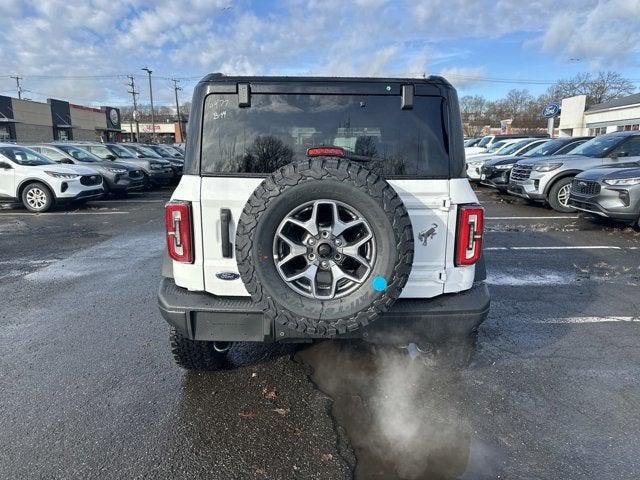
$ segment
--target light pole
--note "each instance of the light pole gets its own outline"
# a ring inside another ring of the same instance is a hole
[[[174,85],[174,89],[176,106],[176,110],[177,116],[180,132],[181,138],[181,142],[183,143],[185,142],[184,133],[181,116],[179,108],[178,93],[179,90],[183,89],[176,84],[180,81],[172,78],[172,81]]]
[[[152,72],[148,67],[145,67],[140,70],[146,71],[148,75],[149,80],[149,84],[150,100],[151,108],[152,134],[152,141],[156,142],[155,119],[153,100],[152,87],[152,82],[151,78]]]

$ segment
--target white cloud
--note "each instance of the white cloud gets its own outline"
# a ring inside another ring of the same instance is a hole
[[[592,8],[584,8],[579,11],[562,10],[552,18],[541,40],[543,49],[559,57],[583,59],[588,62],[595,68],[610,68],[621,65],[640,52],[640,0],[613,0],[599,2]]]
[[[24,88],[86,104],[93,98],[99,103],[128,101],[124,78],[90,79],[79,80],[55,78],[60,75],[101,75],[133,73],[140,76],[141,100],[146,102],[146,87],[140,68],[146,64],[154,68],[158,102],[171,102],[172,92],[168,81],[160,76],[190,77],[215,71],[231,74],[303,74],[417,76],[439,69],[461,88],[469,87],[473,78],[484,74],[481,57],[473,60],[473,66],[461,61],[459,51],[477,38],[496,38],[516,32],[525,32],[527,38],[536,37],[538,41],[524,47],[534,48],[558,59],[579,58],[596,69],[638,62],[640,50],[640,0],[531,0],[526,3],[509,0],[359,0],[352,2],[337,0],[274,0],[271,9],[263,1],[257,11],[249,0],[193,0],[189,2],[128,0],[0,0],[0,76],[19,73],[25,76]],[[13,88],[12,80],[0,77],[0,94]],[[39,79],[35,75],[50,75],[54,78]]]
[[[441,70],[438,74],[439,75],[444,77],[457,88],[463,89],[476,84],[481,81],[482,77],[486,76],[485,69],[482,67],[448,67]]]

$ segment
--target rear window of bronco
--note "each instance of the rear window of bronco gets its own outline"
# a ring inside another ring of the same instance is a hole
[[[239,108],[236,94],[209,94],[205,100],[202,139],[201,173],[207,175],[266,175],[293,161],[305,159],[308,147],[334,146],[343,148],[347,153],[363,157],[369,168],[390,177],[431,178],[448,178],[450,170],[443,116],[443,98],[436,96],[416,96],[412,109],[400,109],[400,96],[393,95],[273,94],[252,94],[250,107]]]

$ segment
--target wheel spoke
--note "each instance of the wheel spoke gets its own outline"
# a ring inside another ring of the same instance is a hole
[[[285,220],[302,228],[306,231],[313,236],[318,235],[317,216],[319,202],[315,202],[312,207],[311,217],[306,221],[301,221],[291,217],[289,217]]]
[[[338,207],[337,203],[331,202],[333,222],[332,229],[332,234],[336,237],[340,236],[343,232],[353,227],[361,224],[365,224],[364,220],[358,218],[347,222],[343,222],[340,218]]]
[[[290,282],[304,278],[308,279],[310,282],[315,296],[316,284],[316,275],[318,268],[315,264],[311,264],[301,271],[293,275],[286,277],[286,281]]]
[[[304,255],[307,251],[306,247],[293,241],[287,237],[280,231],[277,236],[288,245],[289,249],[289,253],[283,258],[277,262],[277,266],[280,267],[285,264],[297,257]]]
[[[346,246],[342,249],[342,253],[346,256],[354,259],[369,269],[370,265],[369,262],[359,254],[359,249],[372,238],[372,234],[368,231],[367,234],[362,237],[358,239],[354,242]]]

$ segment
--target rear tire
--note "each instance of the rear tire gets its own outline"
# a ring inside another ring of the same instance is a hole
[[[563,213],[571,213],[576,212],[576,209],[570,207],[567,203],[570,191],[570,186],[573,180],[573,177],[565,177],[555,182],[550,188],[548,196],[548,202],[553,210]]]
[[[220,370],[226,368],[228,364],[226,352],[217,352],[214,348],[213,342],[191,340],[178,333],[173,326],[170,331],[170,344],[171,350],[175,363],[179,366],[187,370],[207,370],[211,371]]]
[[[34,182],[25,187],[22,192],[21,197],[23,205],[30,211],[36,213],[40,213],[45,212],[51,208],[54,203],[54,196],[50,189],[42,183],[38,182]]]
[[[260,305],[266,317],[292,330],[307,334],[332,337],[354,331],[373,321],[390,307],[400,295],[411,271],[414,249],[413,232],[409,215],[398,194],[382,177],[356,163],[340,159],[319,157],[311,160],[296,162],[282,167],[260,184],[249,199],[238,222],[236,237],[236,256],[240,275],[254,301]],[[297,236],[292,235],[285,241],[289,246],[285,260],[276,261],[279,250],[276,246],[279,238],[285,238],[283,225],[296,225]],[[292,258],[291,265],[300,260],[299,267],[288,273],[279,267]],[[295,213],[298,208],[306,209],[306,215]],[[291,286],[301,276],[305,282]],[[345,286],[344,294],[337,291],[340,285]]]

